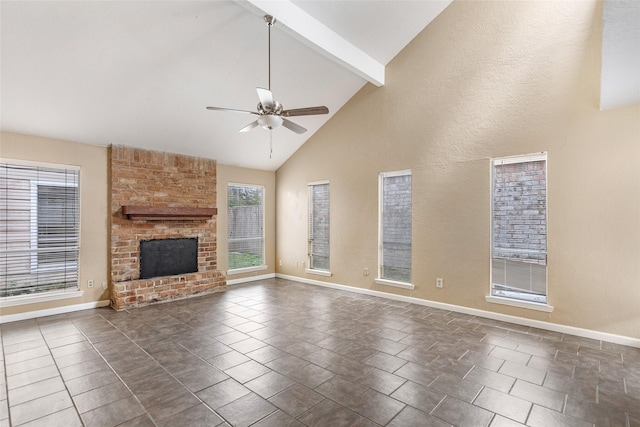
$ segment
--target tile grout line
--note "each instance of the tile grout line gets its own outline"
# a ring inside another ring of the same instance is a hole
[[[229,422],[223,416],[210,406],[186,386],[166,368],[160,363],[156,359],[134,340],[117,326],[101,315],[99,316],[104,320],[121,333],[131,342],[155,362],[159,366],[173,379],[176,381],[202,404],[206,405],[210,410],[221,418],[225,422]],[[159,421],[156,421],[147,410],[146,406],[139,400],[137,396],[115,370],[102,354],[87,337],[88,340],[108,366],[136,399],[144,409],[147,414],[157,427]],[[213,368],[218,370],[224,374],[224,371],[220,370],[204,359],[193,353],[188,349],[178,343],[179,347],[180,346]],[[178,414],[174,414],[166,418],[170,418]]]
[[[4,335],[2,332],[2,327],[0,324],[0,350],[2,353],[3,375],[4,379],[4,391],[6,394],[6,403],[7,417],[8,423],[10,427],[12,426],[10,410],[10,405],[8,385],[6,356],[4,350]]]
[[[51,352],[51,349],[40,327],[39,323],[35,320],[35,325],[38,329],[37,330],[47,349],[48,354],[51,358],[58,373],[57,377],[61,380],[64,385],[68,396],[72,403],[72,407],[76,410],[76,413],[80,419],[80,416],[68,390],[67,391],[66,385],[59,368]],[[11,414],[11,408],[9,394],[7,368],[6,359],[4,353],[4,339],[2,336],[2,348],[5,372],[4,370],[5,383],[7,394],[7,403],[8,417],[10,426],[14,426]],[[43,396],[20,403],[16,407],[54,394],[60,391],[56,391]],[[26,422],[33,422],[45,417],[49,416],[67,409],[69,408],[64,408],[59,411],[53,412],[28,421]],[[38,381],[18,387],[16,389],[32,385],[46,380]]]
[[[81,415],[75,403],[67,386],[67,381],[63,377],[59,366],[56,359],[51,352],[51,348],[49,344],[42,331],[41,326],[36,319],[36,323],[38,327],[38,330],[42,336],[44,342],[55,365],[58,372],[60,378],[64,386],[64,390],[66,391],[69,398],[71,400],[72,406],[76,412],[78,418],[84,427],[84,423],[81,417]],[[75,325],[72,321],[71,323],[77,331],[83,333]]]
[[[148,412],[146,408],[138,398],[136,394],[135,394],[107,360],[104,356],[82,329],[78,328],[75,324],[75,322],[73,322],[76,327],[83,336],[85,337],[87,341],[100,357],[107,365],[111,371],[125,387],[131,394],[144,410],[149,417],[152,422],[157,426],[158,425],[155,421],[153,417]],[[122,333],[118,328],[113,325],[110,321],[99,314],[100,318],[102,319]],[[79,411],[78,412],[80,418],[84,426],[84,421]],[[79,395],[87,392],[92,390],[88,390],[77,395]],[[130,338],[123,333],[129,340],[133,342]],[[65,382],[65,388],[66,386],[66,380]],[[117,400],[126,399],[124,398],[120,399]],[[126,422],[131,420],[127,420]],[[74,403],[75,406],[75,400]]]

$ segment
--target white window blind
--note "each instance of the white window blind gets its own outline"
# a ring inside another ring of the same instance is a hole
[[[325,270],[328,271],[330,267],[329,260],[329,239],[330,221],[329,216],[330,212],[329,195],[329,183],[318,183],[309,185],[309,265],[311,269]]]
[[[50,291],[78,290],[79,223],[79,169],[71,167],[56,167],[0,161],[0,297],[8,297]]]
[[[264,188],[260,186],[235,184],[228,184],[228,233],[229,257],[228,266],[229,270],[259,266],[264,265]]]
[[[491,271],[492,295],[520,300],[543,303],[547,303],[547,257],[546,244],[547,227],[546,204],[546,152],[532,155],[494,159],[492,163],[492,256]]]
[[[411,283],[412,220],[411,171],[406,171],[380,173],[380,201],[379,264],[379,277],[383,279]]]

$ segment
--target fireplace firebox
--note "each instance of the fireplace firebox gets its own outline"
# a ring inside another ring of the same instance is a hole
[[[158,277],[177,275],[198,272],[198,238],[173,238],[171,239],[164,239],[144,240],[140,241],[140,279],[148,279]]]

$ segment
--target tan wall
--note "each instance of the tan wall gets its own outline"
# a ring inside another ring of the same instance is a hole
[[[108,159],[107,148],[12,133],[2,132],[0,136],[0,158],[81,166],[80,184],[81,188],[80,259],[80,289],[84,291],[84,296],[77,298],[2,308],[2,316],[69,305],[87,303],[109,299],[109,293],[101,287],[102,282],[108,282],[107,263],[108,252],[107,233],[108,228],[107,183],[107,169]],[[87,289],[87,283],[90,279],[94,280],[95,288]]]
[[[269,274],[274,274],[276,270],[275,257],[275,234],[276,212],[275,198],[276,194],[275,181],[275,172],[256,170],[218,164],[217,169],[218,229],[218,268],[223,271],[228,271],[227,216],[227,184],[232,183],[262,185],[265,189],[264,199],[265,209],[265,263],[268,269],[247,273],[228,275],[226,280],[231,281],[244,278]]]
[[[640,338],[640,105],[599,112],[599,94],[602,4],[594,1],[568,2],[454,2],[387,66],[385,87],[367,85],[277,171],[277,260],[284,260],[279,273],[388,292],[633,337]],[[488,303],[490,251],[490,158],[548,151],[548,297],[555,310],[548,313]],[[377,258],[377,188],[379,172],[406,169],[413,170],[413,291],[375,285]],[[331,196],[331,277],[307,276],[301,264],[307,257],[307,182],[329,179]],[[444,289],[435,288],[435,277],[444,277]],[[364,277],[363,268],[372,273]]]

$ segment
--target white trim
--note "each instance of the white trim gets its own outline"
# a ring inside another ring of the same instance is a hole
[[[564,325],[560,324],[525,318],[445,303],[422,299],[414,297],[392,294],[384,292],[344,285],[276,273],[275,277],[294,281],[352,292],[385,298],[467,314],[486,318],[501,321],[562,333],[634,347],[640,348],[640,338],[636,338]]]
[[[313,189],[318,186],[327,186],[329,198],[327,203],[329,212],[328,216],[329,228],[329,234],[327,242],[328,251],[327,256],[330,269],[330,244],[331,236],[330,238],[331,228],[331,192],[329,180],[310,182],[307,185],[307,193],[308,201],[307,206],[308,210],[307,221],[307,258],[308,266],[312,267],[313,264],[312,259],[312,242],[314,241],[313,230],[313,224],[314,220],[313,213],[314,211],[313,204],[315,200],[313,196]],[[327,276],[331,276],[331,273],[327,274],[328,270],[324,270],[324,272],[320,273],[315,269],[310,268],[305,270],[309,273]]]
[[[382,268],[383,256],[383,217],[384,195],[384,178],[403,176],[412,176],[412,169],[405,169],[403,170],[399,170],[379,173],[378,182],[378,228],[377,245],[378,243],[377,274],[378,278],[375,279],[376,283],[383,285],[387,285],[399,287],[407,289],[414,289],[412,284],[411,287],[406,287],[404,283],[382,278],[383,266]],[[411,180],[411,199],[412,221],[413,219],[413,183]],[[411,238],[412,245],[413,243],[413,235],[412,233]],[[411,269],[413,269],[413,264],[411,259]],[[413,224],[411,224],[412,230],[413,231]],[[401,284],[404,286],[397,286]]]
[[[539,152],[523,155],[519,155],[502,157],[492,158],[492,166],[498,165],[502,165],[519,163],[530,162],[547,160],[547,152]]]
[[[400,288],[413,290],[415,287],[413,284],[409,283],[402,282],[385,279],[377,278],[376,277],[375,282],[376,284],[395,287]]]
[[[37,294],[23,295],[12,297],[8,297],[0,298],[0,308],[24,305],[58,300],[82,297],[85,292],[81,290],[68,292],[44,292]]]
[[[257,271],[260,271],[268,269],[268,265],[258,265],[260,266],[255,266],[239,268],[230,270],[227,271],[227,275],[230,275],[239,274]]]
[[[520,300],[509,298],[494,296],[487,295],[485,298],[487,302],[501,304],[540,311],[547,312],[553,312],[554,307],[547,304]]]
[[[412,170],[410,169],[405,169],[403,170],[392,171],[386,172],[380,172],[379,177],[384,178],[400,176],[412,175]]]
[[[503,165],[539,161],[544,161],[545,181],[545,252],[545,297],[548,297],[549,288],[548,271],[548,167],[548,153],[545,151],[528,154],[493,158],[490,159],[490,203],[489,207],[490,211],[490,227],[489,252],[489,294],[494,292],[493,278],[494,242],[494,219],[493,202],[495,170],[496,165]],[[508,305],[548,312],[553,312],[553,307],[545,304],[546,309],[535,303],[521,305],[521,300],[499,297],[488,295],[486,301],[491,303],[495,303]]]
[[[13,164],[24,166],[42,167],[51,168],[62,168],[80,171],[82,169],[81,166],[58,163],[50,163],[37,161],[33,161],[18,159],[12,159],[8,158],[0,157],[0,163]]]
[[[55,315],[102,307],[108,307],[112,301],[108,300],[100,300],[93,302],[70,305],[54,308],[32,311],[9,315],[0,315],[0,324],[36,318]]]
[[[234,182],[231,181],[227,182],[227,188],[230,186],[238,186],[247,187],[260,188],[264,189],[265,187],[264,185],[258,184],[254,184],[246,183]]]
[[[305,272],[309,274],[314,274],[316,275],[329,277],[333,275],[332,274],[331,272],[327,270],[309,269],[305,269]]]
[[[229,187],[233,186],[236,187],[248,187],[261,189],[262,195],[261,193],[262,221],[262,254],[261,252],[262,259],[264,262],[266,251],[265,224],[266,214],[266,189],[264,185],[256,184],[246,184],[231,182],[227,182],[226,194],[227,198],[227,215],[229,208]],[[240,274],[248,272],[263,270],[269,268],[264,264],[260,266],[257,266],[233,269],[227,271],[227,275]],[[229,242],[229,225],[227,222],[227,229],[226,233],[227,239],[227,245]],[[227,264],[230,262],[227,259]]]
[[[240,284],[253,281],[269,279],[274,278],[276,277],[275,273],[270,273],[263,275],[246,277],[237,279],[229,280],[226,281],[227,286],[231,286]]]

